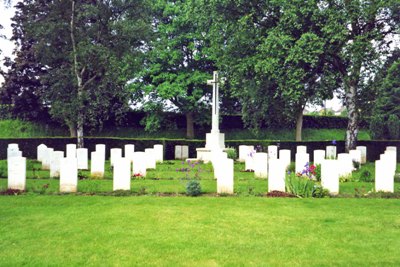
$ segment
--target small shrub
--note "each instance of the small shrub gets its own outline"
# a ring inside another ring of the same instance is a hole
[[[189,196],[197,196],[201,194],[201,186],[199,181],[197,180],[190,180],[186,185],[186,194]]]
[[[360,177],[360,181],[363,182],[374,182],[374,178],[372,176],[370,171],[366,170],[365,170],[361,172]]]
[[[235,160],[237,157],[237,153],[235,148],[227,148],[226,150],[227,156],[230,160],[231,159]]]
[[[360,168],[360,162],[354,161],[353,159],[352,164],[353,162],[353,168],[357,170]]]
[[[0,165],[0,177],[3,178],[7,178],[8,175],[7,170],[7,166],[3,165]]]
[[[315,170],[315,177],[318,182],[322,181],[321,180],[321,165],[319,164],[317,164]]]
[[[313,193],[314,186],[314,182],[307,177],[305,176],[299,176],[293,173],[290,174],[286,176],[285,183],[286,191],[290,193],[299,197],[312,197]]]
[[[390,139],[397,140],[399,139],[400,133],[400,121],[398,116],[394,114],[391,114],[388,119],[387,123],[387,127]]]
[[[375,115],[371,118],[370,127],[370,134],[372,139],[374,140],[383,139],[384,137],[384,132],[385,124],[384,119],[382,115]]]
[[[291,173],[294,173],[295,171],[295,163],[293,162],[291,162],[287,168],[287,171]]]

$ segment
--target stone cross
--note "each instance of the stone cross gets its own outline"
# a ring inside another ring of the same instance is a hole
[[[218,72],[214,70],[213,75],[213,79],[211,80],[207,80],[207,85],[212,85],[213,87],[213,91],[212,110],[212,126],[211,133],[219,133],[219,92],[218,83],[219,85]]]

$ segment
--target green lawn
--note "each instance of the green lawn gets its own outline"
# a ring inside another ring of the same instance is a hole
[[[84,266],[263,266],[400,266],[400,219],[399,215],[400,201],[387,199],[287,199],[236,197],[154,197],[56,196],[25,195],[0,197],[0,266]]]

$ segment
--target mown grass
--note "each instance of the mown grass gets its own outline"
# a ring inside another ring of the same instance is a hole
[[[0,120],[0,138],[13,138],[36,137],[42,137],[61,136],[68,137],[70,132],[65,128],[52,126],[17,120]],[[140,128],[118,127],[111,129],[106,129],[96,132],[86,132],[86,136],[99,137],[110,137],[133,138],[169,138],[173,139],[180,138],[185,138],[185,129],[169,130],[160,130],[156,132],[147,132]],[[295,129],[262,129],[257,133],[247,129],[231,129],[222,131],[226,134],[226,140],[244,140],[253,139],[286,141],[295,140]],[[303,141],[345,140],[345,129],[306,129],[303,129]],[[358,137],[359,140],[371,140],[370,136],[367,130],[360,130]],[[196,131],[196,139],[205,139],[205,131]]]
[[[400,260],[400,219],[398,215],[400,204],[399,200],[377,199],[288,199],[233,197],[210,198],[168,197],[149,197],[55,196],[25,195],[0,197],[0,216],[1,220],[0,235],[0,266],[216,266],[400,266]]]

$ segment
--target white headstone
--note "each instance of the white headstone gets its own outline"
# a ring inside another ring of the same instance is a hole
[[[147,154],[144,152],[134,152],[133,167],[133,172],[132,170],[134,176],[140,175],[144,177],[146,176],[147,164]]]
[[[386,149],[386,151],[396,151],[397,153],[397,147],[395,146],[387,146]]]
[[[397,164],[396,160],[397,152],[392,150],[386,150],[385,153],[380,155],[380,159],[385,161],[386,163],[387,161],[387,166],[393,174],[394,176],[396,169],[396,164]]]
[[[298,173],[302,173],[303,170],[305,170],[306,166],[310,162],[309,155],[308,153],[296,153],[295,158],[295,172]]]
[[[339,165],[338,170],[339,168],[339,176],[342,177],[347,177],[352,175],[353,165],[353,163],[350,154],[346,153],[339,153],[337,156],[338,163]]]
[[[278,191],[285,192],[285,182],[286,168],[286,164],[283,160],[279,159],[269,159],[269,163],[268,182],[268,192],[274,191]]]
[[[183,145],[182,148],[182,159],[186,159],[189,158],[189,146],[187,145]]]
[[[86,148],[78,148],[76,151],[78,167],[78,170],[88,170],[88,149]]]
[[[49,170],[50,168],[50,166],[51,156],[54,150],[53,148],[48,148],[44,151],[43,155],[42,164],[42,169],[45,170]]]
[[[22,157],[22,152],[19,151],[19,147],[18,144],[12,143],[10,144],[8,144],[7,151],[7,159],[13,157]]]
[[[155,150],[152,148],[146,148],[145,150],[146,156],[147,154],[146,168],[149,169],[156,169],[156,159]]]
[[[53,151],[52,155],[51,153],[50,166],[50,178],[56,177],[60,177],[61,160],[64,156],[64,152],[62,151]]]
[[[335,195],[339,193],[339,164],[338,160],[323,160],[321,166],[321,186],[325,189],[329,190],[330,194],[331,194]]]
[[[314,150],[313,159],[314,159],[313,164],[316,165],[321,165],[321,164],[325,159],[325,150]]]
[[[254,155],[257,153],[253,150],[251,151],[246,155],[245,162],[245,169],[246,171],[250,171],[252,170],[254,171],[255,166]]]
[[[243,162],[245,162],[247,156],[250,152],[254,150],[254,146],[243,145],[239,145],[239,156],[238,161]]]
[[[367,161],[367,147],[365,146],[358,146],[355,148],[361,152],[361,164],[365,164]]]
[[[268,154],[266,153],[255,153],[254,158],[254,171],[255,177],[262,178],[267,178],[268,176]]]
[[[66,147],[66,157],[70,157],[75,158],[76,156],[76,151],[77,147],[76,144],[67,144]]]
[[[43,161],[43,156],[45,152],[45,151],[47,148],[47,146],[43,144],[40,144],[37,148],[37,160],[41,162]]]
[[[179,160],[183,159],[182,156],[182,146],[180,145],[175,145],[175,160]]]
[[[77,192],[78,177],[78,173],[77,158],[75,157],[69,156],[71,157],[62,158],[61,160],[60,177],[60,192]]]
[[[353,162],[357,162],[357,163],[361,164],[361,157],[362,159],[361,151],[359,150],[350,150],[349,153],[351,158]]]
[[[110,151],[110,165],[113,166],[114,162],[115,159],[123,157],[122,156],[122,149],[118,148],[112,148]]]
[[[217,193],[219,194],[223,193],[224,194],[233,194],[234,192],[234,166],[233,159],[225,159],[220,162],[221,166],[221,167],[224,171],[219,176],[217,179]]]
[[[113,189],[114,191],[119,190],[130,190],[131,186],[131,160],[127,158],[117,158],[114,163],[113,176]]]
[[[222,167],[222,165],[220,163],[224,160],[228,159],[227,154],[226,152],[219,151],[215,150],[214,152],[213,150],[211,157],[211,161],[213,166],[214,172],[214,178],[218,178],[224,170]]]
[[[305,146],[300,145],[302,146],[297,146],[296,153],[307,153],[307,147]]]
[[[124,157],[132,161],[133,159],[133,154],[135,151],[135,146],[132,144],[126,144],[124,147]]]
[[[104,177],[104,173],[105,163],[102,151],[94,151],[96,152],[91,152],[91,176],[93,177],[102,178]]]
[[[377,160],[375,163],[375,191],[377,192],[381,191],[388,192],[394,192],[394,177],[390,167],[388,167],[388,162],[384,160]]]
[[[153,146],[155,153],[156,158],[156,162],[161,162],[162,164],[164,157],[164,148],[162,144],[157,144]]]
[[[277,159],[278,157],[278,147],[274,145],[270,145],[269,147],[268,145],[268,153],[269,159]]]
[[[106,157],[106,145],[104,144],[96,144],[95,149],[95,151],[99,153],[103,158],[103,161],[105,161]]]
[[[8,174],[8,189],[25,190],[26,188],[26,158],[24,157],[12,157],[7,160]]]
[[[326,159],[336,159],[337,155],[337,151],[336,146],[327,146],[326,149]]]
[[[280,158],[283,162],[285,166],[285,171],[288,168],[291,162],[291,150],[287,149],[281,149],[283,150],[279,150],[279,160]]]

